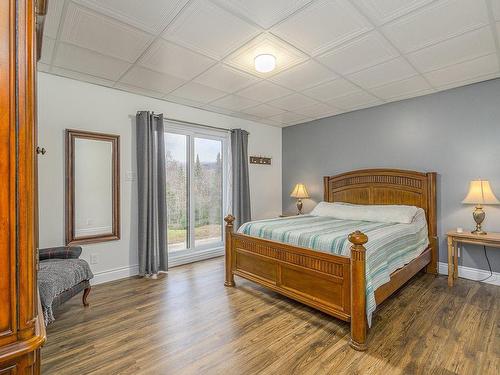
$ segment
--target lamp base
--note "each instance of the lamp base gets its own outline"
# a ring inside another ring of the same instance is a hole
[[[297,209],[298,211],[297,215],[301,215],[302,213],[303,204],[301,199],[298,199],[296,205],[297,205]]]
[[[479,230],[477,229],[473,231],[470,233],[477,235],[485,235],[488,233],[480,229]]]
[[[476,223],[476,227],[474,231],[470,232],[473,234],[480,235],[485,235],[488,233],[484,231],[483,232],[481,225],[485,218],[485,213],[481,206],[479,205],[478,204],[473,212],[473,217]]]

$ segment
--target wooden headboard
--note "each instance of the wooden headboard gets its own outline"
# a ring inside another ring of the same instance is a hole
[[[437,228],[436,205],[436,172],[423,173],[414,171],[391,169],[367,169],[349,172],[333,176],[324,176],[324,200],[331,203],[336,201],[357,204],[378,204],[413,205],[424,209],[427,219],[429,234],[429,239],[434,249],[435,263],[437,259]]]

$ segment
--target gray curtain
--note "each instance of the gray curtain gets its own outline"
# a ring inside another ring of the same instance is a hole
[[[139,275],[155,275],[160,271],[166,271],[168,267],[167,236],[166,180],[164,132],[163,114],[155,115],[151,112],[145,111],[139,111],[136,116],[137,138],[138,207],[139,213],[138,224]]]
[[[249,181],[248,154],[248,132],[241,129],[234,129],[231,134],[232,173],[232,213],[235,218],[235,228],[237,228],[244,223],[251,220],[250,196]]]

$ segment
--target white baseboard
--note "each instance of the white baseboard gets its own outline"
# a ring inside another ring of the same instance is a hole
[[[92,286],[138,275],[139,273],[139,265],[134,265],[132,266],[124,267],[98,272],[94,273],[94,277],[91,281]],[[224,255],[224,248],[218,248],[195,252],[190,254],[170,255],[169,258],[169,268],[198,261],[212,258]]]
[[[476,281],[482,280],[486,283],[495,285],[500,286],[500,273],[494,271],[491,277],[489,277],[491,273],[487,270],[483,270],[469,267],[462,266],[458,266],[458,276],[464,278]],[[438,265],[439,270],[439,274],[448,275],[448,263],[439,262]]]
[[[184,254],[181,251],[178,255],[176,254],[170,254],[168,264],[169,262],[169,268],[179,266],[185,264],[192,263],[197,261],[204,260],[224,255],[224,250],[223,246],[218,248],[205,250],[201,251],[197,251],[192,253]]]
[[[91,281],[91,285],[96,285],[133,276],[140,274],[139,273],[139,265],[133,265],[131,266],[118,268],[99,272],[94,273],[94,277]]]

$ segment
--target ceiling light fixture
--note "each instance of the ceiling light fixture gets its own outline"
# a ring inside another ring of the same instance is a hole
[[[255,68],[258,72],[263,73],[267,73],[273,71],[276,67],[276,57],[270,54],[262,54],[255,57],[254,62]]]

